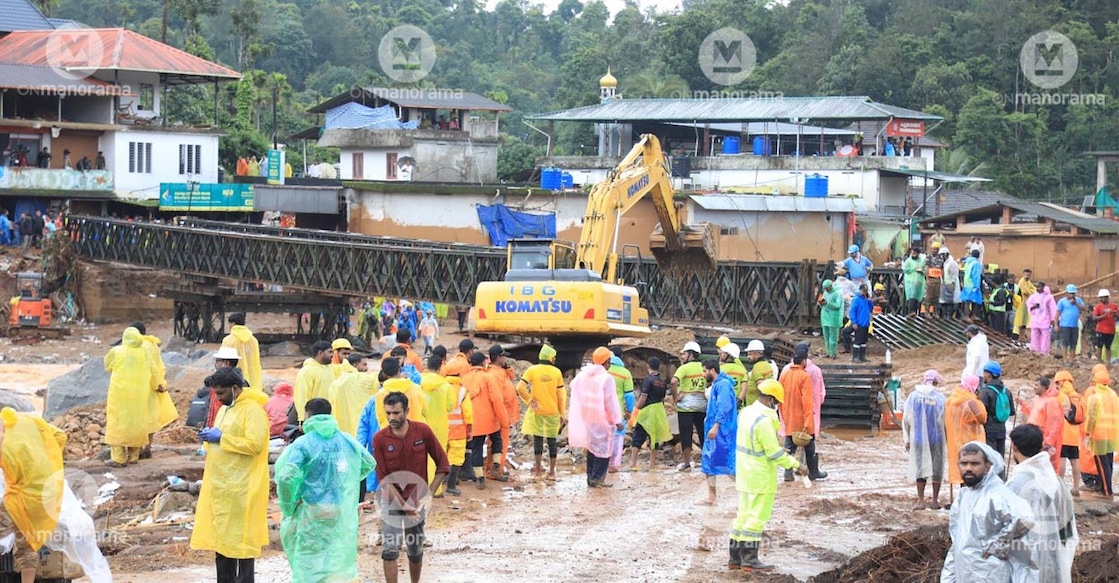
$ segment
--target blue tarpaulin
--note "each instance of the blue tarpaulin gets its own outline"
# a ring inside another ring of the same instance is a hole
[[[552,239],[556,237],[556,221],[554,213],[537,214],[514,211],[502,204],[476,206],[479,219],[489,234],[492,245],[502,247],[506,246],[509,239],[532,237]]]
[[[386,105],[379,108],[371,108],[354,102],[350,102],[327,111],[325,129],[418,129],[419,121],[402,122],[397,119],[396,113],[391,105]]]

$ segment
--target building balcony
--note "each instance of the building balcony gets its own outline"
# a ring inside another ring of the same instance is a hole
[[[97,170],[81,171],[70,169],[46,169],[30,167],[0,167],[0,189],[16,191],[73,192],[111,193],[114,187],[113,172],[106,170]]]

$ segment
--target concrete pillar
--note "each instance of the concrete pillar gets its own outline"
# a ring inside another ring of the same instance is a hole
[[[1106,158],[1102,157],[1097,157],[1097,192],[1107,185]]]
[[[1003,224],[1010,224],[1012,220],[1010,207],[1003,206],[1002,211],[1002,215],[1000,223]]]

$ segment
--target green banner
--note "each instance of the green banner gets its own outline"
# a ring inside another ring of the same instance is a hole
[[[254,193],[252,184],[232,183],[198,183],[194,184],[180,183],[161,183],[160,188],[159,209],[170,211],[254,211]]]
[[[285,156],[283,150],[268,150],[267,155],[267,170],[261,173],[266,176],[269,184],[285,184],[284,168]]]

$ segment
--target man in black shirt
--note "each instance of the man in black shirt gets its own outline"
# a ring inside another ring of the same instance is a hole
[[[660,361],[657,357],[651,357],[647,362],[649,373],[642,382],[633,412],[628,421],[629,427],[633,428],[631,446],[632,454],[630,471],[636,471],[638,455],[643,444],[648,440],[650,445],[650,459],[649,470],[656,466],[657,451],[660,445],[669,441],[672,437],[663,403],[669,387],[659,373]]]
[[[48,147],[44,147],[38,154],[37,163],[38,168],[50,168],[50,163],[52,156],[49,152]]]
[[[32,217],[31,232],[32,245],[38,247],[41,243],[45,222],[41,211],[36,210],[34,216]]]

